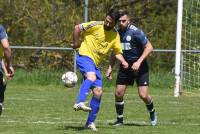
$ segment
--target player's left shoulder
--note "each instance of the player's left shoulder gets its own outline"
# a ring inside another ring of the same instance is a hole
[[[0,24],[0,31],[2,32],[6,31],[5,30],[4,26]]]
[[[129,26],[129,30],[132,32],[137,33],[143,32],[142,29],[139,28],[132,24]]]
[[[133,31],[137,31],[138,29],[135,25],[131,24],[129,26],[129,30]]]

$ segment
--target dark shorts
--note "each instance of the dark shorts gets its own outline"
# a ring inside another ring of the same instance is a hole
[[[120,64],[120,68],[118,72],[116,83],[118,85],[133,85],[135,80],[137,84],[137,86],[148,86],[149,84],[149,70],[147,62],[143,62],[140,67],[139,71],[137,72],[133,71],[131,68],[132,63],[129,64],[129,68],[128,69],[124,69]]]

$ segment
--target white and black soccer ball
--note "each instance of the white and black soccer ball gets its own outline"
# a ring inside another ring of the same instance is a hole
[[[77,73],[71,72],[73,71],[69,71],[65,73],[62,75],[62,81],[64,85],[64,86],[69,87],[74,87],[76,84],[78,80],[78,78],[76,74]]]

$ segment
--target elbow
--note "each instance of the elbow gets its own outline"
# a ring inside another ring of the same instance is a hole
[[[151,53],[154,49],[152,45],[151,44]]]
[[[79,25],[75,25],[73,33],[73,44],[71,44],[71,47],[74,49],[76,49],[80,47],[80,33],[81,31]]]
[[[5,46],[4,48],[4,52],[10,52],[11,50],[9,46]]]
[[[80,29],[79,25],[75,25],[74,30],[74,32],[79,33],[80,33],[81,30]]]
[[[76,39],[80,34],[80,30],[79,25],[75,25],[73,33],[73,40],[77,40]]]
[[[150,52],[152,52],[154,49],[151,43],[149,42],[148,41],[148,45],[147,45]]]

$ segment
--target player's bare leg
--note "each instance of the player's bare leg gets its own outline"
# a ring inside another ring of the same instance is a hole
[[[115,104],[117,116],[117,118],[116,122],[113,123],[113,126],[118,126],[123,125],[123,114],[124,106],[124,102],[123,98],[126,91],[127,87],[126,85],[117,85],[115,93]]]
[[[146,105],[148,112],[149,110],[150,116],[150,121],[152,126],[158,125],[157,124],[157,116],[154,108],[153,101],[152,97],[149,95],[149,91],[148,86],[139,86],[138,88],[138,92],[139,96],[144,102]]]

